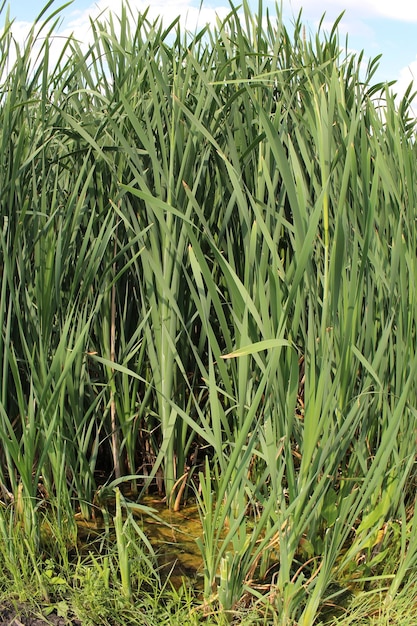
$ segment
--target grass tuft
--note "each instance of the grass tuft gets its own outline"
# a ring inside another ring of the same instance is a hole
[[[21,46],[15,42],[9,12],[0,38],[0,328],[0,500],[0,554],[6,594],[12,589],[19,603],[33,599],[89,623],[145,623],[166,621],[177,610],[183,623],[252,621],[309,626],[323,618],[329,606],[343,600],[344,620],[401,620],[414,605],[413,577],[417,561],[415,489],[417,208],[415,120],[411,114],[412,86],[398,103],[389,86],[372,83],[378,58],[361,75],[362,56],[340,45],[337,20],[332,31],[306,38],[300,14],[289,33],[278,6],[274,18],[259,5],[255,15],[245,0],[239,9],[231,4],[227,18],[192,34],[184,33],[178,19],[166,28],[125,4],[119,15],[93,19],[87,49],[69,36],[58,58],[53,55],[53,34],[64,8],[47,3]],[[200,510],[203,599],[201,612],[186,587],[174,591],[155,571],[158,558],[136,514],[153,513],[139,501],[146,493],[164,498],[173,515],[191,498],[196,498]],[[104,529],[102,538],[81,554],[76,517]],[[360,607],[345,598],[359,589],[366,602]]]

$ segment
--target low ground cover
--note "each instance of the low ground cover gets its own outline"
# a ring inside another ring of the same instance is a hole
[[[414,575],[417,561],[416,458],[416,233],[415,121],[410,112],[411,89],[399,100],[394,87],[372,83],[378,59],[368,62],[340,42],[337,27],[307,37],[299,15],[290,33],[279,15],[232,6],[226,19],[192,34],[184,32],[178,20],[167,26],[125,6],[119,15],[94,19],[88,46],[69,36],[57,57],[53,37],[61,9],[49,1],[22,47],[15,43],[8,15],[0,39],[0,324],[0,491],[0,589],[7,611],[37,604],[42,614],[48,606],[58,618],[95,624],[256,622],[269,624],[358,623],[398,623],[415,607]],[[195,538],[201,561],[184,586],[172,582],[146,520],[162,521],[144,496],[162,499],[173,516],[191,503],[199,530]],[[101,531],[83,538],[81,526]]]

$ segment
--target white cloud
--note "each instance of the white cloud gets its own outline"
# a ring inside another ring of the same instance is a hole
[[[164,25],[168,25],[172,22],[179,16],[182,24],[187,30],[192,31],[203,26],[208,23],[216,23],[216,16],[223,18],[229,13],[230,9],[226,5],[222,7],[212,8],[203,5],[201,9],[197,6],[193,6],[192,0],[176,0],[158,1],[150,3],[149,0],[130,0],[128,4],[128,18],[134,21],[137,13],[143,13],[148,9],[147,16],[148,20],[152,22],[158,18],[162,18]],[[114,14],[120,14],[122,1],[112,2],[110,6],[108,0],[99,0],[87,9],[81,12],[76,10],[69,16],[69,20],[66,26],[66,30],[74,29],[78,37],[78,28],[84,29],[89,23],[90,18],[95,18],[101,15],[104,19],[110,11]]]
[[[133,30],[136,26],[138,13],[143,13],[147,10],[147,20],[152,23],[161,18],[164,26],[168,26],[179,16],[182,28],[190,32],[196,32],[207,24],[214,24],[219,19],[224,19],[230,11],[230,7],[222,6],[214,8],[193,6],[193,0],[158,0],[150,5],[149,0],[129,0],[128,4],[124,3],[127,8],[127,17]],[[59,30],[50,37],[50,59],[51,65],[58,60],[65,42],[69,36],[73,35],[80,44],[85,49],[92,40],[91,21],[98,18],[105,23],[111,12],[114,18],[114,24],[117,30],[117,16],[121,14],[121,6],[124,0],[98,0],[88,8],[82,11],[76,10],[64,13]],[[18,45],[23,47],[33,24],[27,22],[15,20],[10,28]],[[34,62],[41,48],[42,36],[33,48],[32,58]],[[13,46],[9,52],[8,65],[12,68],[15,58]]]
[[[340,39],[348,35],[348,38],[353,35],[363,37],[365,41],[374,38],[374,31],[369,25],[359,20],[342,19],[339,23],[337,28]],[[329,33],[334,27],[334,21],[332,20],[324,19],[321,23],[321,29]],[[318,21],[314,22],[317,29],[319,23]]]
[[[362,4],[369,4],[370,8],[374,11],[376,15],[380,15],[387,18],[409,22],[417,22],[417,3],[413,0],[365,0]]]
[[[346,15],[362,18],[382,17],[409,22],[417,22],[417,4],[416,0],[321,0],[319,4],[316,0],[284,0],[283,4],[285,9],[289,9],[296,13],[303,8],[303,13],[307,16],[312,13],[316,16],[324,13],[332,19],[339,15],[342,11],[346,10]]]
[[[398,80],[399,91],[403,94],[405,90],[412,81],[417,81],[417,57],[416,60],[412,61],[409,65],[401,70]]]
[[[411,82],[414,82],[411,93],[417,92],[417,56],[416,59],[407,66],[401,69],[398,79],[396,83],[392,88],[393,92],[398,95],[397,103],[398,103],[398,99],[403,97],[405,93]],[[417,102],[416,98],[413,99],[411,109],[413,114],[417,119]]]

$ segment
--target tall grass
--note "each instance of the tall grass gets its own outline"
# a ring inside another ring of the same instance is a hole
[[[372,84],[377,60],[362,69],[363,57],[341,48],[336,27],[307,40],[299,16],[289,34],[277,7],[277,19],[264,14],[261,1],[255,16],[244,1],[242,10],[231,5],[227,19],[193,34],[183,33],[178,21],[166,27],[124,7],[120,15],[93,21],[87,50],[70,36],[57,61],[50,52],[58,11],[36,21],[23,47],[15,46],[7,15],[1,41],[0,243],[2,248],[0,433],[3,443],[0,466],[3,506],[23,528],[34,555],[40,542],[40,509],[46,506],[68,521],[79,507],[87,518],[105,486],[128,481],[139,496],[156,485],[172,508],[179,508],[184,494],[195,488],[205,531],[201,541],[206,599],[231,612],[247,593],[275,612],[279,623],[312,624],[335,581],[344,589],[360,574],[372,580],[390,536],[390,520],[401,520],[400,561],[389,582],[392,597],[416,563],[415,521],[416,263],[415,124],[409,113],[410,90],[399,103],[386,86]],[[131,596],[119,491],[116,524],[124,593]],[[10,529],[8,516],[0,525],[4,539]]]

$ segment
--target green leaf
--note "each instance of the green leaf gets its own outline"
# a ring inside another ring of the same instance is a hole
[[[337,494],[333,488],[329,488],[326,492],[322,509],[321,514],[327,522],[328,527],[333,526],[339,514],[339,511],[337,503]]]
[[[274,348],[287,347],[292,347],[292,344],[288,341],[284,339],[269,339],[245,346],[238,349],[226,355],[221,355],[221,359],[236,358],[243,356],[251,355],[265,350],[269,350]]]

